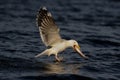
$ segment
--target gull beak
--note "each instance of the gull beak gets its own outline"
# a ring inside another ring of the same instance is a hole
[[[79,45],[74,45],[73,47],[76,52],[79,53],[80,56],[86,59],[89,58],[83,54],[80,50],[80,49]]]

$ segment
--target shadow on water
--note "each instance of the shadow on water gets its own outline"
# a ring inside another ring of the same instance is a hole
[[[15,78],[15,80],[19,79],[26,80],[38,80],[40,79],[49,80],[47,79],[52,80],[64,80],[62,79],[67,80],[80,79],[89,80],[93,80],[92,78],[80,75],[79,74],[80,69],[84,63],[75,63],[59,62],[39,62],[35,59],[30,60],[29,58],[29,60],[18,58],[12,58],[8,57],[0,56],[0,64],[3,64],[0,66],[0,70],[4,72],[2,73],[6,73],[6,74],[1,75],[1,79],[9,79],[7,80],[11,79],[14,80]],[[7,76],[7,75],[11,75],[12,76]],[[8,73],[6,72],[10,72]]]

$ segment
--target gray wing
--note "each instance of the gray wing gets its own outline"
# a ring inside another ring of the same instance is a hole
[[[52,16],[50,12],[49,13],[45,7],[44,7],[40,9],[37,15],[37,25],[38,25],[41,37],[41,38],[43,42],[46,46],[53,46],[51,45],[61,40],[61,38],[59,34],[59,29],[56,25]]]

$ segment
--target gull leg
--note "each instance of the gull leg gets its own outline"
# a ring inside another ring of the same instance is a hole
[[[61,61],[58,57],[56,53],[55,55],[55,59],[59,62]]]
[[[63,57],[58,57],[56,53],[55,56],[56,61],[61,62],[63,59]]]

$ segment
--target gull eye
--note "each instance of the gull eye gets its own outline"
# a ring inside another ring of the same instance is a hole
[[[76,42],[73,43],[76,44]]]

